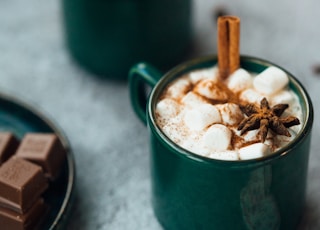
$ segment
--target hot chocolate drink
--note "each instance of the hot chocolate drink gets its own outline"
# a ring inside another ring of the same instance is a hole
[[[153,67],[146,63],[140,63],[132,68],[129,75],[130,97],[132,106],[136,114],[148,127],[150,139],[150,168],[152,195],[152,205],[156,217],[165,229],[183,230],[208,229],[295,229],[303,213],[313,121],[313,107],[307,92],[294,76],[271,62],[258,58],[239,55],[239,18],[230,16],[218,17],[218,55],[196,58],[178,65],[163,75]],[[143,90],[146,85],[153,87],[149,97]]]
[[[288,86],[289,79],[286,73],[278,67],[270,66],[260,73],[251,73],[242,68],[236,70],[225,79],[221,79],[218,66],[210,68],[193,71],[180,77],[167,86],[156,105],[156,116],[157,124],[170,139],[180,146],[194,153],[211,158],[226,160],[243,160],[263,157],[285,146],[296,137],[300,130],[304,119],[298,97]]]

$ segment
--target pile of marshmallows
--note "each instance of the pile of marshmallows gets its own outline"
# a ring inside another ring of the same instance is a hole
[[[241,111],[238,105],[230,102],[224,103],[214,103],[217,101],[228,101],[228,92],[219,83],[217,66],[211,68],[198,70],[187,74],[174,81],[166,88],[156,106],[156,119],[159,126],[168,137],[174,142],[184,148],[194,153],[211,158],[225,160],[243,160],[263,157],[288,144],[297,134],[301,128],[301,125],[295,126],[288,129],[292,137],[275,135],[269,130],[267,139],[264,143],[258,142],[257,134],[259,130],[252,130],[241,136],[237,128],[239,124],[245,116]],[[288,86],[289,80],[287,74],[277,67],[272,66],[257,75],[248,72],[244,69],[240,68],[227,78],[225,83],[228,89],[239,95],[240,100],[250,103],[256,103],[259,107],[261,99],[266,97],[271,107],[281,103],[289,104],[289,108],[283,114],[284,117],[289,115],[296,116],[302,122],[302,112],[298,97]]]

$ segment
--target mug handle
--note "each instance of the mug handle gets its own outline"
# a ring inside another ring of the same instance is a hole
[[[129,76],[129,85],[131,105],[134,111],[140,120],[146,125],[147,123],[146,114],[146,110],[148,95],[146,94],[146,90],[145,86],[147,85],[153,88],[156,84],[163,74],[153,66],[147,63],[138,63],[130,69]]]

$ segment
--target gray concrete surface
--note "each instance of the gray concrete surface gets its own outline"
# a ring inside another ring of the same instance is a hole
[[[22,0],[0,0],[0,90],[13,94],[36,106],[50,116],[66,133],[74,150],[77,167],[77,198],[69,223],[68,229],[158,230],[162,229],[154,217],[150,204],[150,196],[148,158],[148,137],[146,128],[136,117],[130,107],[126,82],[120,82],[97,78],[84,70],[72,61],[65,47],[60,15],[60,1]],[[320,22],[319,17],[320,1],[316,0],[279,1],[273,0],[268,1],[236,0],[224,1],[195,0],[194,5],[194,26],[196,50],[194,56],[216,53],[215,24],[211,21],[215,8],[223,6],[231,14],[238,15],[241,19],[241,53],[260,57],[277,63],[293,73],[304,85],[311,95],[315,109],[315,118],[308,179],[307,204],[300,230],[320,230],[320,144],[318,140],[320,132],[318,119],[320,95],[320,75],[314,74],[313,67],[320,64]]]

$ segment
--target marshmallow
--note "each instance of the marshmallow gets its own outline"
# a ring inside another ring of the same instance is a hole
[[[182,120],[178,117],[176,118],[171,120],[171,123],[165,124],[162,128],[163,131],[171,140],[177,144],[180,144],[189,134],[188,130],[182,126],[180,120]]]
[[[243,91],[240,96],[240,99],[246,101],[250,103],[255,103],[260,104],[260,101],[265,97],[258,92],[252,89],[248,89],[244,91]]]
[[[175,101],[171,99],[165,98],[158,102],[156,106],[156,112],[161,118],[166,119],[175,117],[178,114],[179,110],[179,104]]]
[[[203,156],[207,156],[211,153],[200,144],[199,145],[199,140],[194,138],[190,138],[190,139],[183,140],[180,145],[181,145],[181,147],[189,151],[197,154]]]
[[[207,103],[202,97],[195,93],[191,91],[192,92],[189,92],[183,97],[181,101],[186,107],[193,108],[199,106],[199,105]]]
[[[168,97],[170,97],[174,99],[179,99],[183,97],[187,92],[190,88],[191,86],[191,82],[187,79],[189,78],[180,78],[171,83],[172,84],[168,87],[167,91]]]
[[[202,143],[204,147],[209,149],[209,150],[214,152],[217,151],[222,151],[227,150],[231,142],[232,133],[230,129],[227,127],[221,124],[214,124],[206,131],[202,138]]]
[[[214,100],[221,101],[225,101],[228,99],[228,95],[226,91],[214,81],[212,80],[207,79],[199,82],[194,88],[195,92],[207,98]]]
[[[235,135],[241,137],[241,141],[238,141],[234,142],[234,148],[237,149],[242,147],[243,145],[243,143],[254,142],[260,141],[260,138],[258,134],[259,133],[259,129],[251,130],[242,135],[240,133],[242,132],[236,129],[238,128],[234,127],[230,129],[232,129]],[[272,146],[273,144],[273,138],[274,136],[272,131],[268,131],[266,139],[264,143],[265,144],[269,146]]]
[[[268,145],[261,143],[254,143],[256,144],[249,145],[245,147],[239,149],[239,156],[241,160],[246,160],[250,159],[259,158],[267,155],[271,153],[271,150]]]
[[[218,74],[217,76],[218,70],[217,66],[212,68],[210,68],[203,70],[195,71],[190,73],[189,76],[190,81],[194,84],[195,84],[200,81],[204,79],[210,79],[216,82],[218,79]]]
[[[184,121],[185,125],[190,129],[199,131],[204,129],[210,125],[214,123],[220,123],[221,121],[221,116],[217,108],[214,106],[210,104],[202,104],[195,108],[189,110],[185,112]]]
[[[232,161],[239,160],[238,153],[236,151],[227,150],[223,151],[213,152],[208,155],[209,158],[217,159],[222,160]]]
[[[263,94],[270,95],[275,93],[279,91],[288,85],[289,79],[286,73],[282,70],[276,67],[272,66],[271,66],[256,76],[253,81],[253,85],[256,90]]]
[[[282,115],[282,117],[290,116],[293,115],[299,119],[301,124],[302,122],[303,124],[303,116],[302,109],[299,103],[299,99],[297,95],[291,90],[285,90],[281,91],[272,98],[272,103],[271,105],[273,106],[277,104],[288,104],[289,106],[284,112]],[[298,132],[301,128],[301,125],[298,125],[290,127],[294,132]]]
[[[222,121],[223,124],[230,125],[234,125],[238,123],[240,123],[243,118],[243,115],[238,105],[237,105],[233,103],[224,103],[226,104],[222,104],[216,105],[221,115]]]
[[[275,141],[274,141],[277,146],[278,147],[280,148],[285,146],[294,139],[297,135],[297,134],[294,130],[293,128],[292,130],[293,127],[289,128],[288,129],[288,130],[291,135],[291,137],[288,137],[284,135],[276,135],[275,137]]]
[[[254,129],[256,130],[251,130],[242,135],[244,141],[248,142],[252,141],[256,141],[259,140],[258,134],[260,130],[258,129]],[[272,132],[268,131],[267,135],[266,140],[268,139],[272,139],[272,136],[273,138]],[[238,133],[238,131],[240,136],[240,131],[237,130],[237,134]]]
[[[228,77],[228,81],[227,84],[228,88],[235,92],[239,92],[251,87],[252,85],[252,78],[249,72],[241,68],[239,68]]]
[[[290,108],[291,106],[295,101],[294,95],[292,91],[287,90],[283,90],[279,92],[272,97],[270,105],[271,104],[273,106],[277,104],[288,104]]]
[[[294,101],[293,101],[289,104],[289,108],[288,108],[284,111],[283,116],[288,116],[293,115],[299,119],[302,124],[304,119],[303,110],[299,102],[299,99],[297,95],[295,95],[292,91],[292,95],[294,99]],[[294,126],[292,128],[296,127],[298,126]]]

